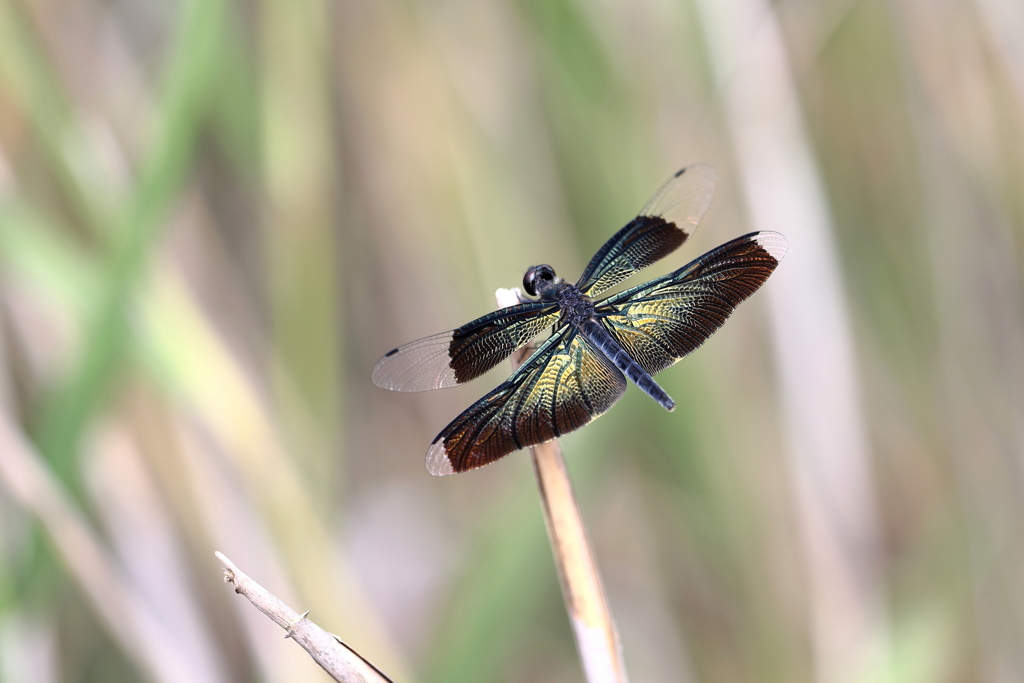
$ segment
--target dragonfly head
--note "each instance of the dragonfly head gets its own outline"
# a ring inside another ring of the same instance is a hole
[[[525,291],[531,296],[543,295],[544,291],[559,281],[555,274],[554,269],[548,265],[537,265],[529,268],[523,278],[523,286]]]

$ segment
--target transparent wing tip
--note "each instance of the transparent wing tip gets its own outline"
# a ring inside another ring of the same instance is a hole
[[[392,389],[390,385],[390,379],[386,370],[388,364],[387,359],[398,351],[397,347],[380,359],[374,367],[371,374],[371,380],[375,386],[384,389]]]
[[[446,476],[456,473],[450,461],[444,445],[444,440],[439,436],[431,445],[426,455],[426,467],[429,473],[435,476]]]
[[[768,231],[759,233],[754,240],[779,263],[787,252],[789,247],[789,241],[785,236],[777,232]]]
[[[712,166],[704,163],[698,163],[680,169],[668,180],[641,211],[640,215],[659,216],[672,223],[689,235],[704,215],[712,202],[718,177]]]
[[[378,361],[371,373],[371,380],[378,388],[401,392],[419,392],[450,387],[458,384],[454,371],[450,366],[450,358],[448,350],[452,339],[452,331],[414,341],[391,350]]]
[[[685,175],[692,176],[698,176],[706,181],[713,183],[717,182],[719,178],[718,174],[710,164],[701,162],[687,166],[681,169],[674,174],[674,178],[678,178]]]

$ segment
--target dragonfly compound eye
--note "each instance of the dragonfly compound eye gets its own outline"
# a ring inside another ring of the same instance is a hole
[[[523,288],[528,295],[532,296],[536,296],[534,285],[535,268],[530,268],[523,277]]]

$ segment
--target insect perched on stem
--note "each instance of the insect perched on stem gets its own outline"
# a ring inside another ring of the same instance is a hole
[[[373,369],[372,380],[379,388],[412,392],[456,386],[484,374],[548,327],[555,327],[550,337],[503,383],[467,409],[439,433],[427,451],[426,466],[433,475],[447,475],[480,467],[519,449],[542,443],[577,429],[606,412],[625,391],[627,378],[667,410],[674,410],[674,401],[652,377],[695,350],[722,326],[735,307],[765,283],[788,249],[788,240],[780,233],[765,231],[740,236],[708,252],[678,270],[622,292],[599,299],[595,297],[674,251],[688,239],[711,203],[717,178],[711,166],[699,164],[681,169],[667,181],[635,218],[608,240],[590,262],[575,285],[560,279],[550,265],[532,266],[522,280],[526,293],[537,298],[488,314],[457,329],[411,342],[387,353]]]

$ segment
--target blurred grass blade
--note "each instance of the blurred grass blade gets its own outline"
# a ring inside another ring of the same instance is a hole
[[[333,551],[331,537],[293,460],[286,451],[265,401],[173,273],[161,270],[144,296],[139,311],[143,358],[171,394],[188,403],[211,432],[245,482],[264,520],[269,524],[280,555],[298,587],[303,600],[319,607],[324,622],[340,632],[358,634],[350,639],[365,654],[401,681],[412,681],[402,660],[364,601],[351,572]]]
[[[723,87],[723,104],[741,164],[741,181],[753,228],[786,233],[792,246],[785,262],[767,288],[772,309],[772,325],[791,470],[811,587],[816,681],[837,683],[878,668],[877,656],[884,660],[888,629],[881,568],[881,538],[867,435],[863,418],[853,340],[826,197],[802,114],[775,8],[763,0],[699,1],[715,73]]]
[[[47,466],[6,412],[0,412],[0,479],[13,499],[38,518],[58,552],[69,575],[75,579],[103,624],[123,650],[145,671],[160,683],[179,683],[186,680],[198,683],[216,683],[220,678],[185,651],[176,648],[177,639],[132,589],[83,515]]]
[[[83,353],[77,366],[51,399],[36,430],[40,448],[62,481],[74,492],[79,490],[74,464],[80,433],[92,413],[102,404],[128,348],[128,331],[124,315],[129,296],[148,259],[150,248],[180,187],[193,154],[200,117],[214,81],[210,65],[217,62],[214,55],[224,29],[222,1],[191,0],[184,4],[182,25],[167,77],[164,102],[154,126],[154,142],[141,166],[137,189],[120,216],[100,300],[87,326]]]
[[[294,420],[282,421],[294,443],[304,444],[295,454],[318,506],[326,508],[342,483],[334,473],[345,466],[345,458],[322,458],[324,451],[337,451],[341,411],[339,354],[344,351],[340,325],[343,319],[336,271],[341,251],[335,244],[335,208],[343,202],[333,161],[337,150],[331,102],[332,65],[328,18],[331,6],[320,0],[268,0],[261,3],[263,36],[262,145],[267,226],[265,231],[274,345],[288,378],[277,378],[294,386],[303,400],[301,408],[287,404],[288,391],[278,392],[280,408],[286,416],[299,410],[314,418],[315,428],[299,433]]]

